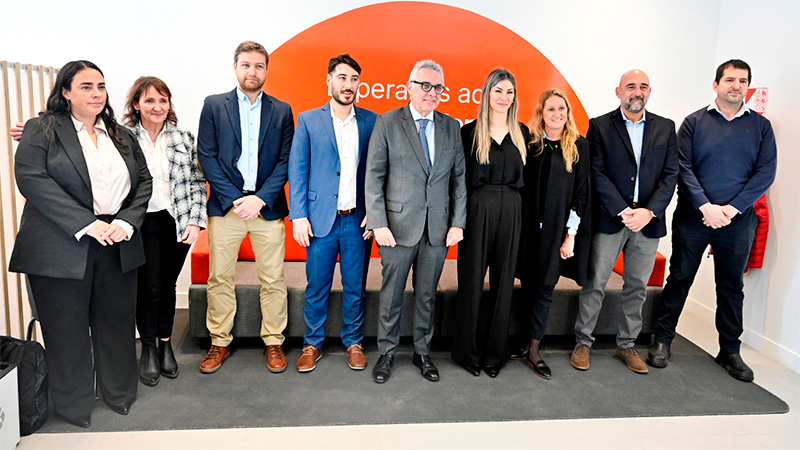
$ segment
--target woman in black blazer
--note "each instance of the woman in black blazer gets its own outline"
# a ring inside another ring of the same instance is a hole
[[[552,377],[551,370],[541,357],[539,349],[545,330],[555,286],[560,276],[565,275],[582,284],[587,274],[590,235],[590,161],[588,141],[578,133],[566,94],[557,89],[549,89],[541,95],[529,125],[531,136],[528,153],[530,157],[524,171],[522,230],[518,276],[521,281],[524,297],[530,308],[530,340],[523,349],[512,354],[512,359],[526,359],[537,375],[548,380]]]
[[[127,414],[137,392],[135,337],[135,312],[137,269],[144,261],[140,228],[151,191],[151,178],[139,145],[131,133],[117,124],[107,98],[103,73],[90,61],[74,61],[66,64],[59,72],[43,113],[28,122],[15,156],[16,182],[26,202],[10,263],[10,270],[28,274],[38,311],[48,358],[50,395],[55,413],[73,425],[89,427],[94,400],[94,374],[103,400],[116,413]]]

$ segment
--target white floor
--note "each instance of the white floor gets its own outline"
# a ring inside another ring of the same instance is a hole
[[[403,449],[420,447],[439,450],[446,449],[615,449],[800,449],[800,375],[751,348],[742,348],[743,359],[755,370],[756,382],[787,402],[791,408],[789,414],[759,415],[543,421],[482,423],[350,426],[135,432],[55,434],[36,434],[23,438],[18,449],[130,449],[134,450],[183,449]],[[710,353],[717,352],[716,336],[700,318],[684,314],[678,329],[680,333]]]

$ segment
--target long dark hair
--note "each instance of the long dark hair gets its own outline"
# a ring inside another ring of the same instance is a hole
[[[169,108],[166,120],[173,125],[177,125],[178,120],[171,101],[172,97],[171,92],[165,82],[158,78],[153,76],[143,76],[138,78],[130,89],[127,97],[124,111],[122,121],[125,125],[132,128],[140,121],[139,113],[134,107],[134,103],[139,103],[142,97],[151,86],[159,93],[167,98],[169,102]]]
[[[93,69],[104,75],[98,66],[89,61],[83,60],[77,61],[71,61],[65,64],[58,73],[53,87],[47,101],[46,110],[40,113],[45,137],[49,140],[53,140],[53,128],[56,116],[68,115],[70,110],[69,103],[62,93],[62,88],[71,91],[73,79],[77,73],[85,69]],[[102,119],[110,136],[126,150],[128,147],[119,137],[118,128],[119,126],[115,119],[114,113],[107,95],[105,107],[98,116]]]

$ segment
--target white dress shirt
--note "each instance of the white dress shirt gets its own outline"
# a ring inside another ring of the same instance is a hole
[[[139,123],[136,125],[139,130],[139,144],[143,152],[149,170],[152,177],[152,194],[147,207],[147,213],[165,210],[174,218],[175,216],[171,199],[171,193],[169,173],[169,161],[166,140],[164,136],[164,131],[172,124],[165,122],[160,133],[158,135],[154,144],[147,130]]]
[[[334,113],[333,107],[331,104],[331,115],[338,149],[340,164],[339,186],[337,208],[339,210],[349,210],[356,207],[356,196],[359,136],[357,122],[355,114],[355,108],[351,107],[350,113],[344,121],[337,118]]]
[[[94,130],[97,136],[97,146],[92,140],[84,124],[70,115],[76,130],[86,163],[90,178],[93,200],[94,215],[114,215],[118,213],[131,188],[130,174],[122,157],[108,133],[103,121],[99,117],[94,126]],[[111,222],[120,226],[126,232],[128,240],[133,235],[133,226],[122,220],[116,219]],[[97,220],[75,234],[76,239],[80,240],[83,235],[97,222]]]

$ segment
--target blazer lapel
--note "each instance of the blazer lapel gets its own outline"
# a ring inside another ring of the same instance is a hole
[[[411,144],[412,149],[418,160],[424,172],[429,175],[429,172],[427,168],[427,163],[421,143],[420,136],[415,124],[409,108],[410,108],[410,104],[405,107],[402,114],[403,122],[402,126]]]
[[[259,130],[259,150],[263,144],[263,141],[267,133],[269,126],[274,107],[271,100],[267,95],[262,92],[261,94],[261,120]]]
[[[622,141],[625,145],[631,157],[635,159],[630,138],[621,112],[618,108],[613,116],[612,122],[618,133]]]
[[[367,148],[368,142],[366,138],[366,125],[364,119],[363,114],[359,114],[360,108],[353,107],[355,108],[359,140],[358,144],[357,153],[357,160],[360,163],[363,152],[363,149]]]
[[[127,142],[128,146],[128,149],[123,149],[121,144],[114,139],[109,137],[119,152],[122,158],[125,163],[129,173],[131,186],[127,197],[131,197],[135,193],[139,179],[138,175],[139,171],[135,158],[133,154],[132,142]]]
[[[327,103],[320,109],[320,113],[319,117],[321,124],[327,135],[330,141],[331,147],[336,153],[336,157],[338,160],[338,146],[335,135],[335,132],[330,111],[330,105],[331,104]]]
[[[235,88],[227,97],[225,105],[235,138],[241,149],[242,146],[241,139],[241,124],[239,110],[239,99]]]
[[[442,159],[435,156],[440,156],[440,153],[444,146],[445,131],[443,118],[441,113],[434,111],[433,114],[435,128],[434,145],[434,150],[433,148],[434,156],[435,154],[431,172],[433,173],[437,171],[437,166],[436,161],[440,161]],[[441,167],[441,164],[437,165]]]
[[[54,130],[63,146],[65,152],[72,162],[90,192],[92,188],[88,170],[82,148],[72,121],[69,116],[62,116],[55,119]]]
[[[645,122],[642,143],[642,151],[640,163],[640,167],[642,167],[642,161],[647,153],[647,149],[649,149],[652,138],[653,133],[652,132],[653,124],[651,115],[646,115],[648,116]]]

